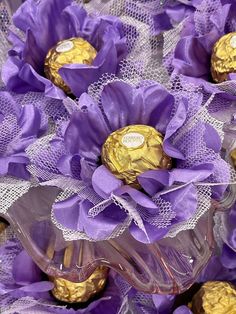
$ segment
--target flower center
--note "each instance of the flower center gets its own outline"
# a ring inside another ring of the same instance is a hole
[[[103,146],[102,151],[102,163],[118,178],[124,181],[125,183],[133,186],[139,189],[139,185],[136,177],[145,171],[157,169],[170,169],[172,164],[171,158],[164,153],[163,148],[163,138],[162,134],[152,127],[144,125],[132,125],[120,129],[110,134]]]
[[[60,301],[71,303],[77,303],[86,302],[92,297],[93,297],[104,289],[107,280],[108,272],[108,268],[102,266],[98,266],[88,279],[83,282],[76,283],[66,280],[62,278],[58,278],[50,277],[50,280],[54,283],[54,287],[52,291],[53,296]]]
[[[72,39],[63,40],[57,43],[54,47],[50,49],[45,59],[44,71],[47,78],[53,82],[57,86],[64,90],[66,93],[70,93],[69,87],[67,86],[58,72],[61,67],[68,64],[84,64],[91,65],[93,62],[97,54],[97,52],[93,46],[87,41],[82,38],[70,38]]]
[[[211,60],[211,71],[213,80],[218,83],[228,80],[228,74],[236,72],[236,32],[232,32],[225,35],[218,40],[214,45]]]

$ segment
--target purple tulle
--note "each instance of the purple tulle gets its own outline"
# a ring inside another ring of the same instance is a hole
[[[188,100],[184,98],[176,101],[175,97],[160,85],[154,84],[147,87],[135,88],[124,82],[116,81],[105,86],[101,94],[101,103],[99,107],[96,101],[87,94],[83,94],[79,100],[79,109],[72,114],[70,121],[64,132],[64,136],[54,139],[51,143],[51,150],[63,152],[54,167],[63,175],[80,181],[95,194],[97,199],[109,203],[96,214],[92,214],[93,203],[86,198],[77,195],[55,204],[53,208],[55,219],[62,225],[69,229],[86,233],[90,238],[98,240],[105,239],[110,236],[119,225],[124,223],[128,217],[125,211],[113,201],[113,196],[135,204],[134,209],[128,213],[132,218],[130,229],[131,234],[138,240],[145,243],[153,242],[164,237],[173,225],[190,219],[194,214],[198,205],[198,195],[196,183],[203,182],[222,182],[223,178],[218,175],[224,168],[224,183],[229,179],[229,170],[227,165],[220,157],[221,142],[219,136],[213,127],[204,122],[199,122],[196,126],[191,138],[186,147],[186,134],[178,137],[178,141],[174,139],[176,132],[185,126],[188,115]],[[171,170],[152,170],[139,175],[138,180],[142,188],[142,192],[125,184],[114,176],[105,166],[99,163],[102,146],[109,134],[118,129],[133,124],[140,124],[152,126],[164,135],[164,152],[175,160],[175,167]],[[169,224],[159,227],[158,222],[161,218],[160,208],[156,201],[156,197],[169,206],[172,212]],[[190,164],[188,158],[197,152],[200,133],[206,148],[205,152],[201,149],[201,155],[197,156],[197,161]],[[212,188],[214,198],[220,199],[225,191],[226,186],[217,186]],[[165,194],[160,195],[165,190]]]
[[[0,93],[0,176],[4,176],[9,175],[24,179],[28,179],[30,175],[26,168],[29,163],[29,159],[26,154],[25,149],[31,144],[40,136],[41,136],[47,127],[47,121],[40,109],[29,102],[22,107],[19,99],[4,91]]]
[[[89,85],[97,80],[104,73],[117,73],[120,61],[126,56],[128,52],[122,24],[118,18],[110,16],[89,16],[83,8],[70,0],[44,0],[40,1],[28,0],[22,4],[13,17],[13,22],[18,29],[25,33],[25,37],[23,41],[17,34],[10,32],[9,39],[13,45],[2,71],[2,77],[5,84],[9,90],[19,93],[25,93],[29,91],[35,91],[44,92],[46,96],[61,99],[66,97],[65,93],[44,76],[44,60],[50,48],[51,48],[61,40],[76,37],[82,37],[94,46],[98,53],[91,66],[85,66],[80,64],[66,65],[60,69],[60,74],[75,96],[79,97],[84,92],[86,92]]]

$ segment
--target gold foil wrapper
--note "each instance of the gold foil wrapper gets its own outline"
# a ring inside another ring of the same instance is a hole
[[[220,83],[227,80],[228,78],[228,74],[236,72],[236,32],[232,32],[234,33],[229,33],[220,38],[216,43],[213,48],[211,60],[211,69],[212,77],[215,82]]]
[[[230,157],[234,167],[236,170],[236,149],[232,150],[230,153]]]
[[[225,282],[220,282],[216,281],[214,282],[206,282],[197,293],[193,298],[192,302],[189,306],[194,314],[236,314],[236,287],[235,287],[229,283]]]
[[[171,158],[164,153],[163,148],[163,138],[162,134],[152,127],[144,125],[131,125],[118,130],[112,133],[107,139],[102,148],[102,163],[118,178],[124,181],[125,183],[133,186],[139,189],[139,185],[136,177],[147,170],[162,169],[170,169],[172,165]]]
[[[53,296],[60,301],[70,303],[76,303],[87,302],[91,298],[104,289],[106,282],[108,274],[108,268],[103,266],[99,266],[86,281],[80,283],[76,283],[60,278],[49,278],[54,284],[54,288],[52,291]]]
[[[67,64],[84,64],[91,65],[97,54],[97,52],[93,46],[87,41],[82,38],[70,38],[70,39],[59,41],[57,45],[50,49],[45,59],[44,71],[47,78],[53,82],[57,86],[64,90],[66,93],[70,93],[69,87],[67,86],[58,72],[60,68]]]
[[[1,221],[0,222],[0,233],[1,233],[7,228],[7,224]]]

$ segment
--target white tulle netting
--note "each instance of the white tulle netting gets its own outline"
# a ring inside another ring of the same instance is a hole
[[[163,36],[154,36],[152,19],[153,7],[158,5],[157,1],[122,0],[104,1],[94,1],[84,4],[90,13],[116,15],[122,20],[130,51],[129,56],[121,63],[120,78],[110,74],[104,74],[99,81],[89,87],[88,93],[99,102],[102,89],[108,83],[119,79],[134,86],[142,82],[148,86],[154,81],[162,84],[175,95],[177,104],[184,97],[188,99],[189,107],[187,122],[172,136],[171,141],[181,147],[188,157],[187,162],[188,167],[199,164],[203,155],[209,155],[209,161],[216,165],[225,164],[218,154],[206,146],[204,139],[205,130],[205,123],[211,125],[218,133],[222,141],[224,134],[223,129],[224,123],[209,115],[209,109],[216,96],[203,94],[201,90],[195,86],[185,83],[181,77],[170,77],[168,66],[164,66],[162,61],[169,59],[178,39],[183,23],[179,24],[175,29],[165,32]],[[171,203],[166,201],[163,196],[171,190],[161,192],[153,198],[159,209],[158,217],[150,215],[145,208],[139,206],[133,201],[112,195],[106,200],[100,198],[91,187],[81,181],[63,177],[55,165],[65,151],[63,146],[52,147],[49,142],[59,136],[71,113],[79,108],[77,101],[67,98],[62,105],[60,101],[47,99],[40,93],[31,93],[15,96],[24,105],[30,103],[34,104],[49,117],[50,127],[49,132],[27,148],[26,152],[30,160],[28,170],[32,176],[31,181],[23,181],[10,178],[1,178],[0,183],[1,213],[5,213],[19,197],[28,192],[30,188],[39,185],[60,187],[61,192],[55,202],[62,201],[73,195],[77,195],[82,199],[88,199],[94,206],[89,210],[89,215],[94,218],[113,202],[127,213],[127,218],[119,224],[110,236],[103,240],[119,237],[129,226],[133,222],[144,232],[144,221],[158,228],[166,228],[170,226],[176,214],[172,207]],[[181,231],[194,228],[200,217],[211,208],[212,187],[236,182],[236,172],[230,167],[230,179],[225,173],[220,171],[210,178],[209,182],[196,184],[198,199],[198,205],[195,214],[188,220],[182,223],[175,224],[170,230],[166,237],[174,237]],[[0,68],[6,58],[6,53],[9,48],[9,44],[6,37],[6,29],[10,24],[10,9],[6,7],[4,26],[0,26]],[[63,233],[65,239],[69,241],[80,239],[95,241],[84,233],[71,230],[58,223],[52,209],[51,218],[53,222]],[[191,152],[187,143],[191,142]],[[178,184],[172,190],[180,188]],[[201,25],[199,25],[199,33],[201,30]],[[196,17],[200,14],[197,10]]]

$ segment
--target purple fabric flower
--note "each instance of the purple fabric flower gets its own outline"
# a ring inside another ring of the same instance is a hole
[[[43,115],[39,109],[30,103],[21,106],[20,100],[12,96],[8,92],[0,92],[0,176],[4,176],[8,175],[17,177],[19,178],[28,179],[30,175],[26,168],[27,164],[29,163],[29,159],[26,154],[25,149],[41,135],[47,126],[47,121],[43,120]]]
[[[161,32],[166,31],[171,29],[177,24],[184,20],[187,17],[193,14],[196,8],[196,6],[203,0],[193,0],[187,1],[183,0],[179,0],[177,1],[173,1],[175,2],[170,1],[164,4],[161,8],[157,10],[157,13],[153,15],[154,31],[156,35],[160,34]],[[157,5],[160,5],[160,1],[157,1]]]
[[[77,5],[70,0],[42,0],[40,1],[28,0],[22,4],[13,17],[13,21],[16,27],[25,34],[25,38],[21,39],[17,34],[11,32],[8,39],[14,44],[9,53],[8,59],[3,67],[2,76],[4,82],[8,89],[18,93],[24,93],[30,91],[37,91],[44,92],[47,96],[60,99],[65,97],[65,93],[44,76],[44,61],[47,54],[50,49],[61,40],[76,37],[81,37],[88,41],[98,52],[91,66],[77,64],[65,65],[59,71],[61,76],[65,82],[70,88],[75,96],[79,97],[83,92],[87,91],[88,86],[95,81],[104,73],[117,73],[119,63],[127,54],[126,38],[124,36],[122,24],[117,17],[109,16],[89,16],[81,6]]]
[[[214,44],[225,34],[236,31],[236,4],[232,1],[211,1],[203,0],[198,7],[198,11],[187,19],[180,35],[180,39],[174,49],[172,57],[168,56],[167,60],[167,64],[171,64],[173,72],[172,75],[182,75],[187,82],[196,84],[203,87],[208,93],[220,93],[224,96],[233,97],[228,94],[234,94],[235,87],[233,83],[227,82],[227,87],[228,95],[223,87],[225,84],[213,84],[211,76],[211,55]],[[228,74],[228,81],[235,80],[235,73]]]
[[[61,314],[98,314],[105,313],[114,314],[118,313],[121,303],[121,299],[118,288],[116,286],[113,278],[115,275],[111,272],[108,279],[108,284],[100,297],[90,303],[85,307],[77,310],[69,307],[59,305],[57,301],[51,296],[50,292],[53,288],[53,283],[47,280],[47,276],[42,272],[27,253],[23,250],[19,241],[15,238],[13,238],[0,247],[0,254],[2,269],[0,276],[1,281],[0,286],[0,296],[1,294],[0,308],[3,309],[3,300],[11,298],[11,301],[20,299],[24,297],[31,297],[36,302],[32,302],[32,312],[35,308],[39,311],[44,311],[48,313]],[[14,312],[15,314],[17,309],[16,308]]]
[[[227,181],[229,177],[228,165],[220,158],[221,141],[217,133],[209,124],[199,121],[191,131],[184,131],[189,117],[188,100],[184,98],[176,102],[174,96],[157,83],[146,87],[135,88],[123,82],[116,81],[105,86],[101,94],[101,102],[100,106],[87,94],[83,94],[79,100],[79,109],[73,113],[69,123],[65,130],[63,138],[54,139],[51,143],[51,149],[58,152],[62,152],[56,166],[59,172],[65,176],[78,180],[83,188],[82,192],[54,205],[54,216],[61,225],[72,230],[86,233],[90,238],[98,240],[105,239],[110,235],[131,216],[130,232],[137,240],[147,243],[163,238],[173,225],[187,220],[193,216],[198,206],[198,191],[195,184],[201,182],[213,182],[218,183]],[[114,176],[105,166],[99,163],[103,143],[112,132],[125,126],[139,124],[152,126],[164,135],[164,142],[163,147],[166,154],[174,159],[174,166],[172,170],[152,170],[139,175],[138,180],[142,188],[141,192],[125,184]],[[212,189],[214,198],[221,198],[226,186],[217,186]],[[119,202],[127,202],[132,205],[130,211],[126,207],[118,206]],[[100,200],[98,206],[94,206],[93,199]],[[200,107],[201,99],[197,100],[196,106]],[[164,208],[168,208],[167,216]],[[89,198],[86,193],[94,196]],[[222,178],[222,168],[224,173]]]

